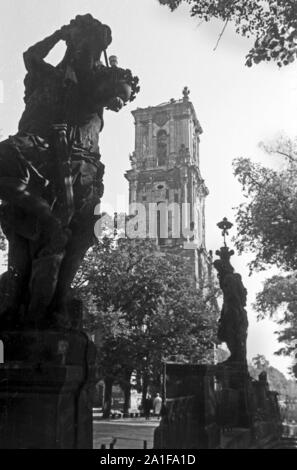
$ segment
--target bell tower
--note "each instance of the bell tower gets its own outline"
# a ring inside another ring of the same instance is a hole
[[[129,183],[129,205],[141,204],[145,207],[146,215],[146,237],[155,238],[161,250],[172,250],[192,259],[193,271],[198,281],[204,270],[208,270],[208,256],[205,246],[205,199],[208,194],[208,190],[200,172],[200,156],[199,147],[202,130],[193,105],[189,98],[190,92],[186,86],[183,91],[183,97],[178,100],[172,99],[168,102],[159,105],[146,108],[138,108],[132,112],[135,122],[135,149],[130,157],[131,169],[126,172],[125,176]]]

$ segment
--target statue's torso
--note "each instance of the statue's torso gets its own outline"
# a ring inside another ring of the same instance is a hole
[[[19,123],[19,134],[31,134],[39,136],[47,140],[51,134],[53,124],[60,124],[65,123],[72,127],[76,127],[76,137],[83,147],[93,152],[98,152],[98,144],[99,136],[102,126],[102,109],[95,105],[90,98],[93,90],[89,90],[90,94],[87,99],[77,83],[65,82],[65,74],[63,70],[54,69],[49,75],[44,77],[29,77],[25,109]]]

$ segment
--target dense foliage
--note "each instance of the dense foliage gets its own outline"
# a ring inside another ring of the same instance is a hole
[[[258,355],[254,357],[249,365],[249,371],[251,375],[254,379],[258,379],[259,374],[264,371],[267,373],[267,377],[269,385],[271,390],[278,392],[283,399],[288,396],[296,398],[297,394],[297,390],[296,383],[291,380],[289,380],[276,368],[270,365],[269,361],[262,355]]]
[[[234,161],[235,174],[238,178],[242,186],[246,201],[238,207],[236,220],[238,228],[238,234],[236,238],[236,245],[240,252],[246,251],[254,253],[254,258],[251,264],[251,269],[264,269],[268,266],[277,267],[285,271],[285,275],[277,275],[265,281],[263,290],[257,296],[255,307],[259,313],[259,317],[269,316],[276,320],[282,328],[279,334],[279,340],[286,345],[279,352],[290,355],[296,350],[297,336],[297,205],[297,141],[283,137],[271,145],[261,145],[267,153],[283,157],[282,165],[277,170],[253,163],[248,159],[243,158]]]
[[[211,346],[213,339],[213,318],[206,299],[196,289],[186,261],[179,256],[160,253],[152,241],[121,239],[117,241],[106,237],[88,252],[76,280],[76,284],[89,304],[91,298],[93,305],[87,321],[89,329],[106,328],[116,337],[120,335],[126,337],[132,347],[137,353],[138,359],[151,355],[157,355],[159,360],[169,354],[186,355],[203,357],[203,353]]]
[[[161,4],[169,6],[170,10],[174,10],[182,3],[188,3],[191,7],[191,15],[205,21],[209,21],[213,18],[222,19],[226,24],[230,22],[235,26],[237,33],[246,37],[253,36],[255,39],[254,45],[247,55],[247,65],[250,66],[254,63],[273,60],[280,66],[287,65],[295,60],[297,51],[297,2],[294,0],[158,0]]]
[[[266,281],[262,290],[257,296],[255,307],[259,313],[259,318],[263,318],[265,316],[269,316],[275,320],[282,328],[278,334],[279,341],[285,345],[279,350],[279,354],[291,355],[292,359],[296,358],[297,348],[297,273],[293,273],[286,276],[274,276]]]
[[[157,248],[155,243],[147,240],[137,240],[104,238],[89,251],[76,278],[74,287],[84,301],[87,308],[86,326],[89,331],[98,333],[97,340],[99,363],[102,377],[120,381],[135,371],[147,382],[159,377],[162,361],[173,356],[183,360],[206,360],[215,340],[216,332],[216,310],[213,305],[214,293],[208,290],[208,298],[204,297],[201,291],[197,290],[187,262],[183,257],[169,254],[163,255]]]
[[[251,251],[256,255],[251,267],[264,268],[267,264],[277,266],[286,270],[297,269],[297,188],[296,184],[297,170],[297,162],[293,160],[287,160],[287,164],[278,171],[253,162],[249,159],[241,158],[234,161],[235,175],[241,184],[246,201],[238,207],[236,220],[238,228],[238,234],[236,245],[240,252],[246,250]]]

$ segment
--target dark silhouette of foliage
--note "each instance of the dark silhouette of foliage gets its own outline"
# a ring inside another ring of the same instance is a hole
[[[162,360],[172,356],[181,360],[207,361],[216,339],[217,312],[212,302],[215,297],[215,292],[208,289],[207,297],[197,290],[187,262],[183,257],[169,254],[163,255],[153,241],[105,238],[95,245],[86,255],[74,284],[74,289],[84,301],[87,312],[85,325],[88,330],[96,333],[100,369],[102,377],[120,381],[129,373],[138,372],[148,383],[160,375]]]
[[[191,16],[196,17],[207,22],[214,18],[222,20],[224,24],[223,32],[228,23],[232,23],[235,27],[237,33],[245,37],[255,37],[254,45],[248,54],[246,64],[249,66],[260,63],[262,61],[276,61],[279,66],[287,65],[296,59],[297,47],[297,2],[294,0],[158,0],[162,5],[166,5],[173,11],[182,3],[188,3],[191,8]]]

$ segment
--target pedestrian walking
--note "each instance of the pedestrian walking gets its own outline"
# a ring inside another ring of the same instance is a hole
[[[160,415],[162,407],[162,399],[159,393],[157,393],[155,398],[153,402],[154,415],[160,418]]]
[[[151,395],[148,394],[144,401],[144,415],[146,420],[149,420],[150,416],[151,409],[153,408],[153,403]]]

